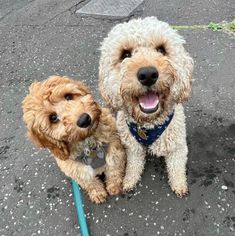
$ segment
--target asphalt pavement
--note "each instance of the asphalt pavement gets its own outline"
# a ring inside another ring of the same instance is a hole
[[[102,102],[97,88],[99,52],[100,43],[110,29],[116,24],[133,18],[153,15],[173,25],[206,25],[210,22],[232,21],[235,17],[235,2],[231,0],[226,1],[212,0],[183,1],[145,0],[127,16],[119,17],[114,16],[80,15],[78,11],[90,1],[86,0],[57,1],[53,0],[0,0],[0,115],[1,119],[0,126],[0,236],[17,235],[80,235],[70,182],[58,168],[55,162],[46,150],[35,149],[26,138],[24,125],[22,119],[21,101],[27,93],[28,87],[34,80],[42,80],[53,74],[67,75],[75,79],[80,79],[90,86],[97,100]],[[179,199],[171,191],[167,182],[166,169],[162,158],[148,157],[143,177],[136,190],[130,193],[116,197],[108,198],[107,203],[100,205],[94,205],[83,195],[89,228],[92,236],[143,236],[163,235],[210,236],[214,235],[225,236],[235,235],[235,80],[235,35],[230,33],[201,28],[177,29],[186,40],[186,47],[195,61],[193,92],[192,98],[185,106],[186,110],[189,153],[188,176],[190,194],[187,198]]]

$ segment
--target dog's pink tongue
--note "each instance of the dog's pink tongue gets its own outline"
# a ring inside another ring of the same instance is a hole
[[[147,93],[139,97],[139,102],[142,108],[147,109],[152,109],[156,107],[159,101],[158,97],[155,93],[151,92],[147,92]]]

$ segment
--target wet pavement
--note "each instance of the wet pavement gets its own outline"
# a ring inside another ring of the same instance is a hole
[[[69,180],[60,172],[53,159],[46,150],[34,149],[26,138],[24,125],[22,121],[21,101],[26,94],[29,85],[35,80],[42,80],[53,74],[61,74],[80,79],[90,86],[97,99],[101,102],[97,87],[99,49],[100,43],[112,26],[122,21],[141,16],[156,15],[160,19],[174,25],[207,24],[211,21],[220,22],[224,20],[230,21],[234,19],[235,4],[232,0],[224,2],[218,0],[205,2],[201,1],[164,1],[146,0],[128,17],[121,19],[87,16],[81,16],[76,12],[89,1],[26,0],[16,1],[4,1],[0,2],[0,114],[1,118],[0,147],[0,235],[79,235],[75,209]],[[142,180],[135,191],[118,197],[109,198],[107,203],[98,206],[93,204],[84,196],[85,209],[91,234],[96,236],[113,235],[133,236],[172,235],[203,236],[218,235],[231,236],[235,234],[235,101],[234,83],[235,39],[233,35],[221,31],[213,32],[208,29],[182,29],[178,32],[185,37],[187,49],[195,60],[193,96],[186,106],[188,141],[189,149],[188,176],[190,195],[184,199],[177,198],[171,191],[167,182],[166,169],[162,158],[148,157]]]

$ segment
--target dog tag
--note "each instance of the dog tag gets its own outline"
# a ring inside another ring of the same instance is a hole
[[[97,156],[97,151],[95,150],[91,150],[90,153],[89,157],[92,158],[96,158]]]
[[[139,128],[138,128],[137,132],[139,137],[145,140],[147,140],[148,136],[147,138],[146,130]]]
[[[100,167],[104,165],[105,165],[106,161],[105,160],[105,154],[106,156],[104,148],[100,147],[98,147],[96,153],[96,158],[94,158],[91,164],[91,166],[95,169]]]
[[[106,164],[105,156],[106,158],[107,145],[101,146],[94,145],[94,143],[90,142],[85,146],[83,152],[79,155],[78,155],[76,159],[79,161],[82,161],[84,164],[89,165],[94,169],[101,167]]]

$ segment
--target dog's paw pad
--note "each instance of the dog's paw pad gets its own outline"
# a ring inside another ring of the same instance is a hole
[[[89,196],[92,202],[97,203],[95,204],[100,204],[104,202],[105,202],[106,199],[108,194],[107,193],[105,190],[92,190],[89,194]]]

